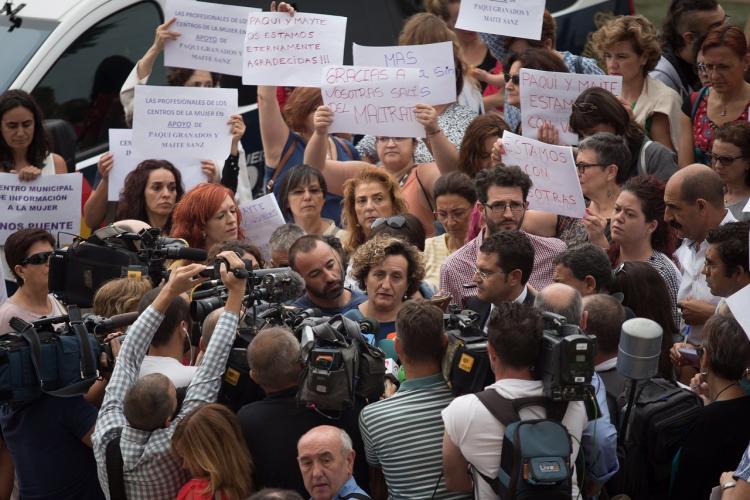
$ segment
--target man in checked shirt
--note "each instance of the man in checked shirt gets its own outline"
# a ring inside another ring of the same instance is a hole
[[[130,328],[117,360],[96,424],[92,439],[98,470],[99,479],[106,496],[110,498],[106,459],[108,444],[119,435],[123,462],[124,485],[127,498],[170,499],[174,499],[183,484],[190,479],[188,472],[182,469],[181,460],[170,453],[170,441],[178,422],[193,409],[216,400],[229,352],[234,339],[246,284],[245,280],[238,278],[221,265],[221,277],[229,292],[224,311],[218,322],[205,353],[202,363],[189,386],[180,413],[173,417],[177,404],[175,387],[166,376],[156,373],[138,379],[140,365],[147,352],[153,336],[163,319],[165,312],[173,300],[182,300],[179,296],[207,279],[197,275],[206,266],[199,264],[190,264],[173,271],[169,280],[151,304]],[[233,269],[244,269],[244,264],[234,252],[223,252],[218,256],[224,258]]]

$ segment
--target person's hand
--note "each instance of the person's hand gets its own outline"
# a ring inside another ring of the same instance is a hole
[[[221,280],[231,293],[237,293],[244,296],[246,285],[246,280],[243,278],[237,278],[227,267],[223,262],[220,267]],[[225,251],[218,254],[217,258],[224,258],[228,264],[230,269],[245,269],[245,263],[237,255],[234,251]]]
[[[538,127],[538,140],[545,143],[555,145],[559,145],[559,131],[551,122],[547,121],[543,121],[540,127]]]
[[[174,40],[181,36],[181,33],[169,30],[176,21],[176,17],[174,17],[160,25],[156,28],[154,41],[151,48],[157,52],[163,51],[164,45],[167,41]]]
[[[716,306],[708,302],[690,298],[688,298],[677,303],[677,307],[681,310],[682,317],[687,324],[692,325],[699,325],[704,324],[707,320],[715,311]]]
[[[97,169],[102,182],[108,181],[108,177],[111,170],[113,166],[113,156],[111,152],[107,152],[100,157],[98,161]]]
[[[605,218],[593,213],[587,208],[585,212],[584,216],[581,220],[588,234],[590,242],[605,249],[609,247],[609,243],[604,233],[607,225],[607,221]]]
[[[326,106],[319,106],[315,111],[313,120],[314,130],[317,133],[327,135],[329,129],[333,122],[334,118],[334,114],[330,108]]]
[[[415,109],[415,118],[424,128],[428,136],[435,135],[441,131],[438,121],[438,114],[436,110],[433,106],[425,104],[416,104]]]
[[[502,156],[506,153],[502,139],[503,138],[498,138],[495,142],[492,147],[491,154],[491,159],[494,164],[502,162]]]
[[[243,137],[246,130],[246,126],[243,119],[241,115],[231,115],[230,119],[227,123],[230,127],[230,132],[232,136],[232,146],[235,147]]]
[[[19,170],[11,170],[10,173],[17,173],[20,181],[33,181],[41,175],[42,170],[37,167],[29,165],[24,167]]]
[[[683,342],[676,342],[670,349],[670,359],[672,363],[676,366],[682,366],[689,365],[692,363],[684,357],[679,351],[679,349],[684,348],[691,348],[690,344]]]
[[[172,271],[166,284],[163,289],[163,291],[174,297],[184,293],[187,293],[201,283],[208,280],[209,277],[199,276],[200,272],[206,269],[205,265],[197,263],[193,263],[185,266],[178,267]]]
[[[270,12],[287,12],[292,17],[295,13],[295,9],[289,4],[285,2],[280,2],[277,7],[276,1],[272,1],[270,7]]]
[[[722,485],[728,482],[733,481],[734,481],[734,477],[735,471],[729,471],[721,474],[719,484]]]
[[[201,169],[203,173],[207,178],[208,182],[212,183],[217,181],[217,168],[216,163],[212,160],[201,160]]]
[[[707,405],[711,403],[709,396],[708,384],[704,381],[702,375],[699,373],[692,377],[689,386],[691,391],[697,394],[703,400],[703,404]]]

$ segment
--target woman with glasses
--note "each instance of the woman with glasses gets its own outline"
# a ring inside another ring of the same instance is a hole
[[[725,207],[731,211],[733,216],[739,221],[750,220],[750,212],[744,212],[743,210],[750,199],[750,122],[733,122],[724,125],[717,130],[709,157],[711,166],[717,173],[724,184],[725,193],[724,197]]]
[[[425,265],[425,281],[437,289],[440,283],[440,267],[447,257],[464,245],[472,218],[472,212],[477,200],[477,196],[473,181],[468,175],[462,172],[454,172],[438,179],[433,188],[433,195],[436,204],[435,217],[441,223],[445,230],[444,234],[427,239],[425,243],[424,255]]]
[[[320,235],[331,235],[343,238],[343,231],[337,227],[333,220],[321,216],[328,189],[324,176],[317,170],[305,164],[294,167],[283,179],[279,196],[280,205],[286,220],[300,226],[307,234]]]
[[[654,69],[661,55],[661,50],[656,30],[651,22],[642,16],[620,16],[611,20],[594,33],[593,38],[594,47],[600,59],[605,63],[608,75],[622,75],[622,93],[620,97],[631,109],[636,122],[644,127],[647,135],[657,142],[678,153],[678,165],[686,165],[692,162],[692,152],[688,141],[683,141],[683,148],[680,152],[680,137],[690,133],[690,121],[681,109],[682,102],[678,93],[663,83],[648,76],[649,72]]]
[[[368,299],[356,308],[346,313],[347,317],[356,320],[371,318],[379,322],[379,331],[375,333],[375,343],[384,340],[390,333],[395,332],[395,322],[397,314],[402,304],[417,292],[424,277],[424,268],[422,256],[416,247],[400,239],[380,235],[368,241],[354,252],[351,262],[353,275],[361,289],[367,293]]]
[[[608,252],[612,263],[616,266],[624,262],[639,261],[648,263],[660,274],[669,292],[671,312],[675,325],[680,325],[680,315],[677,305],[677,294],[681,281],[681,273],[670,258],[677,246],[677,239],[673,229],[663,218],[665,208],[664,197],[664,183],[652,176],[643,178],[639,176],[631,179],[626,182],[615,202],[611,224],[611,244]]]
[[[735,26],[726,25],[711,30],[705,38],[701,46],[706,71],[710,82],[710,87],[705,87],[692,97],[692,117],[695,160],[710,166],[710,154],[717,129],[727,123],[737,121],[747,122],[750,102],[750,85],[744,80],[744,73],[748,66],[747,41],[741,29]]]
[[[49,266],[49,260],[54,250],[54,237],[47,231],[40,229],[22,229],[10,235],[7,239],[5,245],[5,259],[18,285],[17,291],[0,306],[0,335],[13,331],[9,324],[10,319],[15,316],[30,322],[34,321],[46,316],[51,317],[67,314],[65,308],[49,292],[48,284]]]

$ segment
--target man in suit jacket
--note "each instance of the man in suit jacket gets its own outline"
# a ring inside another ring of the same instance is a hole
[[[528,237],[522,232],[518,230],[502,230],[484,240],[478,253],[476,269],[472,279],[478,290],[477,297],[470,298],[467,302],[467,308],[476,311],[480,316],[480,325],[483,330],[492,309],[502,303],[513,301],[533,305],[536,293],[527,284],[533,267],[534,259],[534,249]]]

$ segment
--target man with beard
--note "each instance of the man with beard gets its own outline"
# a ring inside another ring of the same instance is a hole
[[[477,236],[447,258],[440,271],[440,289],[451,296],[451,303],[464,307],[468,298],[477,295],[478,289],[471,279],[475,276],[478,254],[485,239],[503,230],[520,230],[528,205],[527,198],[532,185],[531,178],[517,166],[506,166],[501,164],[481,171],[476,175],[475,182],[478,197],[483,209],[485,227]],[[565,249],[565,244],[559,239],[542,237],[525,233],[534,249],[534,264],[528,282],[535,290],[541,290],[553,281],[554,258]]]
[[[664,196],[665,206],[664,220],[676,229],[677,236],[683,240],[681,245],[674,254],[682,271],[682,279],[677,298],[682,318],[681,330],[687,342],[696,345],[702,344],[702,325],[714,312],[720,297],[713,295],[702,272],[709,243],[705,240],[710,231],[728,222],[737,222],[731,212],[724,207],[723,186],[721,179],[711,168],[701,164],[692,164],[677,171],[667,182]]]
[[[305,235],[297,240],[291,247],[289,251],[289,264],[291,268],[302,276],[305,282],[307,293],[292,304],[302,309],[317,308],[325,315],[331,315],[342,314],[356,307],[368,298],[363,292],[350,290],[344,287],[344,276],[343,265],[340,254],[321,237],[314,235]]]

